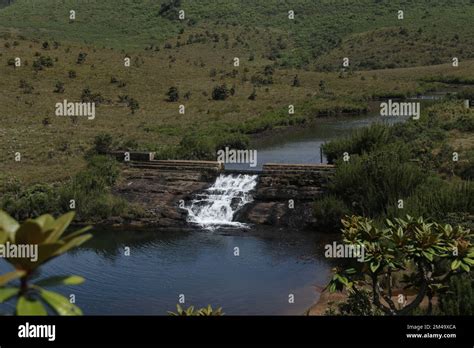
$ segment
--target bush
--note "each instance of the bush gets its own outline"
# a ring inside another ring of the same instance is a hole
[[[410,154],[405,146],[396,144],[388,146],[369,154],[353,155],[347,163],[339,161],[335,174],[329,186],[330,192],[342,198],[348,207],[352,207],[353,212],[367,216],[374,217],[380,214],[385,214],[388,208],[397,205],[397,201],[413,194],[416,188],[426,180],[427,176],[419,166],[408,161]]]
[[[362,316],[368,316],[381,315],[384,313],[372,305],[371,300],[372,293],[368,290],[362,289],[358,291],[349,291],[349,293],[346,301],[342,303],[337,304],[337,310],[325,314],[345,315]]]
[[[474,282],[471,274],[451,278],[448,284],[449,290],[439,296],[439,304],[437,314],[444,315],[460,316],[463,315],[470,316],[474,315]]]
[[[215,160],[216,156],[216,151],[215,144],[210,137],[202,137],[198,135],[191,135],[183,138],[180,143],[178,152],[180,158],[185,159],[208,160]]]
[[[33,62],[33,68],[35,71],[39,71],[44,69],[46,67],[53,67],[54,64],[52,58],[44,56],[41,55],[38,59]]]
[[[402,212],[397,212],[397,209],[393,208],[389,212],[397,216],[401,214],[420,215],[443,221],[449,213],[474,213],[474,184],[470,182],[453,183],[444,181],[437,177],[429,177],[423,184],[419,186],[413,194],[405,200],[405,206]]]
[[[101,133],[95,137],[94,142],[93,152],[97,154],[106,154],[112,151],[112,147],[113,141],[112,135],[111,135],[107,133]]]
[[[172,102],[177,102],[179,99],[179,95],[178,88],[176,87],[170,87],[167,93],[166,94],[168,98],[167,97],[167,101]]]
[[[329,143],[323,145],[323,150],[327,158],[329,163],[333,163],[336,160],[341,158],[345,152],[351,155],[356,154],[360,155],[364,153],[369,152],[378,148],[379,149],[390,141],[390,130],[388,126],[378,124],[374,124],[369,127],[355,131],[351,136],[338,140],[332,141]]]
[[[228,98],[230,94],[230,91],[224,83],[223,85],[214,87],[212,93],[212,99],[215,100],[224,100]]]
[[[108,156],[97,155],[88,159],[88,164],[87,168],[92,174],[97,176],[104,180],[107,186],[111,186],[114,185],[120,174],[119,166],[116,160]]]
[[[313,210],[314,211],[313,215],[316,219],[315,225],[318,229],[324,230],[330,232],[339,231],[341,224],[341,219],[345,216],[350,214],[350,210],[342,199],[340,199],[332,195],[328,195],[319,199],[314,203]]]
[[[87,53],[82,52],[81,51],[78,55],[76,63],[79,64],[83,64],[85,62],[87,55]]]
[[[36,184],[27,188],[23,188],[21,184],[11,188],[2,195],[3,196],[0,201],[1,208],[7,212],[18,220],[23,220],[41,215],[47,212],[55,212],[59,211],[57,190],[53,186],[46,184]]]

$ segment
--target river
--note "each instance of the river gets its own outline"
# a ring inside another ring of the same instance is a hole
[[[74,274],[86,277],[86,282],[80,286],[58,288],[65,295],[74,294],[77,303],[87,315],[166,315],[167,311],[174,311],[180,294],[185,295],[185,305],[222,307],[225,313],[234,315],[257,314],[303,314],[319,297],[318,288],[323,287],[329,280],[332,261],[324,258],[324,245],[333,241],[336,237],[321,233],[278,230],[260,226],[251,226],[245,229],[233,227],[184,231],[136,230],[110,230],[94,228],[94,238],[83,246],[52,261],[44,267],[40,276]],[[326,119],[300,129],[284,130],[255,142],[258,153],[259,167],[266,162],[300,163],[320,163],[319,148],[324,142],[347,134],[352,130],[381,120],[375,114],[358,117]],[[9,269],[5,262],[0,262],[0,274]],[[125,255],[126,247],[130,247],[130,256]],[[294,295],[294,304],[289,301],[289,295]],[[398,122],[394,119],[387,122]]]

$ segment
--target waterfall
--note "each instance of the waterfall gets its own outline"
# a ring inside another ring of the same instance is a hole
[[[185,208],[188,212],[188,222],[194,223],[208,229],[213,229],[219,226],[229,226],[244,227],[247,225],[233,221],[234,214],[246,204],[252,202],[251,191],[256,187],[258,175],[248,175],[240,174],[236,175],[230,174],[221,174],[216,180],[213,185],[201,193],[197,194],[193,200]]]

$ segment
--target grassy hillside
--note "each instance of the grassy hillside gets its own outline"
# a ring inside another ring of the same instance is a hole
[[[81,42],[110,47],[142,50],[148,47],[162,47],[168,39],[174,47],[176,35],[181,32],[181,44],[185,44],[189,38],[189,29],[229,31],[228,47],[241,43],[251,49],[251,43],[260,40],[262,31],[271,33],[272,39],[268,41],[263,54],[285,66],[307,67],[313,69],[333,69],[339,67],[342,57],[351,57],[356,67],[368,69],[382,67],[401,67],[444,63],[455,55],[462,59],[474,58],[474,29],[472,25],[474,14],[474,3],[469,0],[458,0],[454,3],[448,0],[402,1],[380,0],[322,1],[302,0],[285,1],[277,0],[256,1],[248,0],[235,1],[229,0],[172,1],[175,5],[167,11],[160,11],[162,4],[171,1],[133,0],[104,1],[46,0],[17,0],[14,4],[0,11],[0,27],[4,30],[18,30],[29,36]],[[76,10],[76,21],[69,21],[69,10]],[[185,10],[185,20],[179,20],[177,10]],[[295,10],[295,20],[288,20],[288,10]],[[397,19],[398,9],[404,11],[404,20]],[[431,43],[432,47],[426,48],[427,40]],[[281,36],[283,41],[276,40]],[[208,42],[213,38],[205,38]]]
[[[355,1],[240,1],[220,0],[181,1],[181,5],[162,10],[163,1],[98,1],[16,0],[13,4],[0,10],[0,117],[0,160],[7,176],[14,175],[27,182],[61,180],[72,175],[84,166],[83,156],[99,133],[110,133],[119,148],[158,151],[162,157],[206,157],[215,147],[226,143],[244,145],[253,134],[272,128],[304,123],[321,115],[365,111],[369,101],[381,97],[403,97],[443,87],[443,82],[461,81],[466,84],[474,81],[473,31],[474,5],[469,1],[430,1],[402,2],[365,0]],[[64,100],[75,101],[90,97],[100,100],[95,120],[54,116],[55,104]],[[229,95],[226,100],[212,100],[213,88],[226,84]],[[170,86],[178,89],[179,99],[174,102],[166,101]],[[350,56],[352,69],[340,72],[341,59]],[[175,20],[177,8],[186,10],[186,21]],[[454,69],[449,63],[454,54],[461,59],[460,67]],[[23,153],[21,165],[12,160],[16,151]],[[405,20],[399,21],[396,16],[399,8],[405,9]],[[126,102],[132,98],[140,107],[132,111]],[[287,9],[295,10],[296,20],[287,20]],[[76,10],[76,21],[69,22],[69,9]],[[22,58],[22,67],[14,67],[15,57]],[[124,67],[124,57],[131,57],[131,67]],[[289,115],[287,109],[290,104],[295,106],[295,115]],[[184,115],[178,114],[180,103],[187,107]],[[234,57],[240,57],[240,67],[233,66]],[[293,87],[296,75],[299,87]]]

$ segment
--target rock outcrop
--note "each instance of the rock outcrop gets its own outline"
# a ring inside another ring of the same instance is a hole
[[[302,165],[280,164],[266,164],[263,168],[263,172],[260,174],[259,179],[254,197],[254,202],[246,206],[238,215],[238,220],[258,224],[263,224],[275,226],[282,226],[294,228],[303,229],[311,227],[315,222],[313,215],[313,202],[317,196],[323,194],[325,189],[334,170],[334,166],[328,165]]]
[[[130,162],[124,170],[121,181],[114,189],[114,193],[132,203],[136,203],[146,211],[148,217],[140,219],[137,223],[162,227],[186,227],[186,213],[178,207],[181,200],[187,201],[195,192],[203,190],[213,183],[220,169],[216,162],[172,161],[152,161],[150,162]]]

